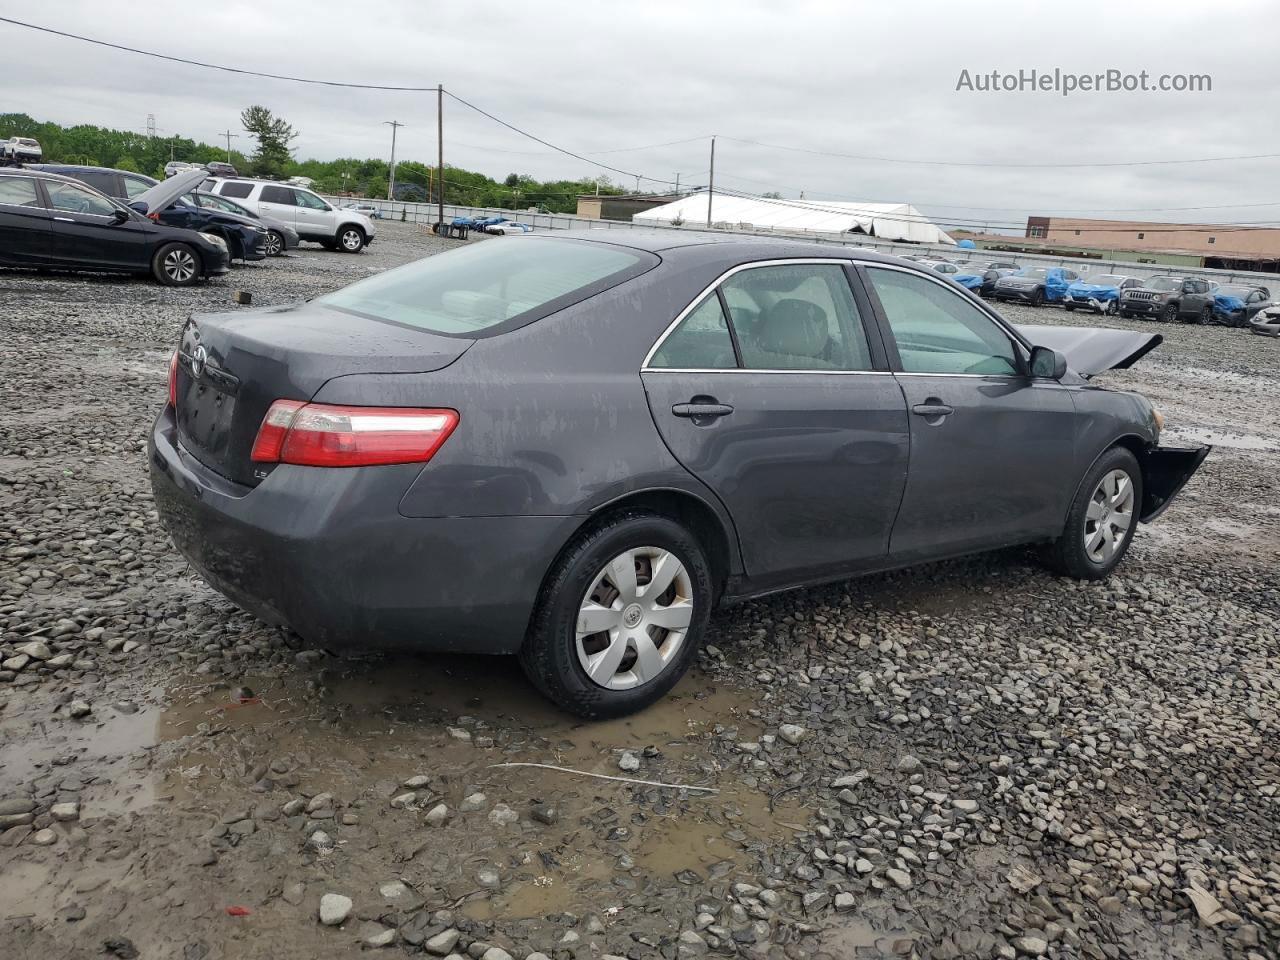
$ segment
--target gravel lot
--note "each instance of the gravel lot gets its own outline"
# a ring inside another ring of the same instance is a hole
[[[361,257],[307,248],[186,292],[129,280],[0,273],[0,885],[0,955],[25,958],[345,958],[371,948],[488,960],[683,957],[913,957],[1264,958],[1280,956],[1280,609],[1276,573],[1280,550],[1280,423],[1274,415],[1280,342],[1220,328],[1160,327],[1168,342],[1133,370],[1102,379],[1146,392],[1168,416],[1169,436],[1215,442],[1215,452],[1166,517],[1142,530],[1118,576],[1099,585],[1050,578],[1023,549],[784,595],[720,612],[700,664],[665,703],[627,721],[573,723],[534,697],[511,662],[452,656],[343,659],[308,650],[238,611],[190,572],[155,521],[146,474],[145,435],[164,397],[166,362],[184,318],[250,290],[259,305],[311,296],[449,244],[393,222]],[[718,793],[634,786],[508,763],[535,763],[717,789]],[[1009,306],[1016,321],[1152,328],[1144,323]]]

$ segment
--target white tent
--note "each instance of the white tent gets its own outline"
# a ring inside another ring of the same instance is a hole
[[[885,240],[901,240],[932,244],[953,244],[954,240],[908,203],[889,203],[836,202],[755,198],[715,194],[712,200],[712,225],[722,229],[762,230],[783,232],[840,234],[856,231]],[[703,193],[688,196],[668,204],[637,213],[633,217],[634,223],[667,224],[680,221],[689,226],[705,225],[707,217],[707,195]]]

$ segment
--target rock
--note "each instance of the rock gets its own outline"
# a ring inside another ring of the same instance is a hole
[[[430,778],[425,775],[417,775],[406,780],[403,784],[404,787],[413,790],[420,790],[428,787],[430,783]]]
[[[281,807],[281,811],[284,816],[289,817],[295,816],[300,814],[305,811],[306,801],[302,798],[295,798],[288,801]]]
[[[1047,940],[1037,936],[1025,935],[1014,939],[1011,944],[1019,953],[1027,956],[1038,957],[1043,956],[1047,953],[1049,945]]]
[[[354,904],[350,898],[340,894],[326,893],[321,898],[319,908],[319,919],[321,924],[328,926],[336,926],[342,924],[348,917]]]
[[[905,890],[911,888],[912,882],[910,874],[906,871],[895,868],[890,868],[885,871],[886,877],[899,888]]]
[[[409,809],[413,807],[417,798],[416,793],[408,792],[399,795],[391,799],[390,806],[394,809]]]
[[[305,885],[299,881],[285,885],[281,895],[283,900],[291,905],[295,906],[301,904],[305,897]]]
[[[437,956],[444,956],[450,953],[456,945],[461,935],[457,929],[450,928],[427,939],[422,945],[427,952]]]
[[[382,884],[379,888],[380,895],[385,899],[398,899],[405,896],[410,892],[410,888],[402,881],[397,880]]]
[[[490,889],[495,889],[499,887],[501,883],[501,879],[498,871],[492,868],[483,868],[477,872],[477,881],[482,887]]]
[[[899,759],[895,769],[900,773],[911,774],[921,771],[923,764],[919,759],[912,755],[905,755]]]
[[[36,831],[31,838],[31,842],[40,846],[46,846],[54,844],[58,838],[54,830],[47,828]]]
[[[853,909],[856,903],[856,897],[851,893],[847,892],[837,893],[834,899],[834,906],[836,910],[843,911]]]
[[[519,822],[519,814],[505,803],[499,802],[494,807],[488,814],[488,821],[498,827],[505,827]]]
[[[979,808],[979,801],[972,799],[957,799],[953,801],[953,807],[958,811],[964,814],[969,814],[976,813]]]
[[[332,808],[334,799],[332,794],[327,792],[315,795],[306,803],[306,811],[309,813]]]
[[[53,657],[52,651],[48,645],[42,641],[31,641],[26,643],[21,644],[16,647],[18,654],[24,655],[34,660],[47,661]]]
[[[875,868],[871,861],[865,858],[858,858],[855,862],[855,869],[858,874],[868,874],[873,872]]]
[[[638,756],[629,750],[624,750],[618,760],[617,765],[619,769],[625,772],[634,772],[640,768],[641,762]]]
[[[493,946],[486,950],[482,955],[480,960],[513,960],[510,953],[499,947]]]
[[[18,671],[22,670],[27,664],[31,662],[32,658],[25,654],[20,654],[3,660],[0,665],[4,670]]]
[[[1117,916],[1122,913],[1124,908],[1123,901],[1116,897],[1112,896],[1100,898],[1097,902],[1098,907],[1102,912],[1112,916]]]
[[[72,718],[79,719],[86,717],[92,712],[92,707],[86,701],[80,700],[73,700],[68,705],[68,713]]]
[[[807,736],[808,732],[806,728],[800,725],[787,723],[780,726],[778,732],[779,736],[788,743],[794,745],[798,744]]]
[[[546,825],[555,825],[559,820],[559,813],[558,809],[555,805],[539,803],[534,805],[530,811],[530,815],[533,820]]]
[[[467,742],[471,741],[472,736],[470,732],[464,729],[456,727],[448,727],[447,732],[450,737],[457,740]]]
[[[475,812],[482,810],[487,806],[487,798],[485,794],[481,792],[476,792],[464,798],[459,806],[459,810],[464,813]]]
[[[869,777],[869,772],[864,769],[850,775],[845,775],[835,779],[831,784],[832,788],[837,790],[850,788],[858,785]]]
[[[424,819],[427,824],[433,826],[442,826],[449,818],[449,810],[446,804],[440,803],[435,806],[425,815]]]
[[[0,801],[0,816],[25,814],[34,810],[35,806],[34,802],[30,798],[20,797],[14,797]]]
[[[321,830],[315,830],[308,838],[306,845],[308,848],[319,854],[325,854],[333,850],[334,846],[334,842],[330,836],[325,832]]]
[[[375,923],[369,923],[362,929],[360,938],[364,944],[372,948],[378,948],[390,945],[395,940],[397,933],[396,929],[385,927]]]
[[[73,801],[53,804],[50,809],[50,815],[54,820],[63,822],[77,820],[80,815],[79,803]]]

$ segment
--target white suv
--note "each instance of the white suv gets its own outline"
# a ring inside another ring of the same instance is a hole
[[[38,141],[31,138],[15,136],[0,142],[0,155],[12,161],[31,162],[39,162],[42,158],[42,150]]]
[[[206,181],[205,188],[214,193],[234,199],[263,216],[282,221],[294,229],[301,240],[308,240],[320,243],[327,248],[350,253],[358,253],[375,238],[375,227],[369,218],[352,210],[335,208],[312,191],[295,185],[273,181],[213,177]]]

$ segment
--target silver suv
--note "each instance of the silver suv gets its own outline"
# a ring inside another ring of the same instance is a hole
[[[375,226],[369,218],[352,210],[336,208],[312,191],[295,185],[273,181],[213,177],[205,183],[206,190],[235,200],[262,216],[282,221],[295,230],[300,239],[317,242],[329,249],[350,253],[358,253],[375,238]]]

